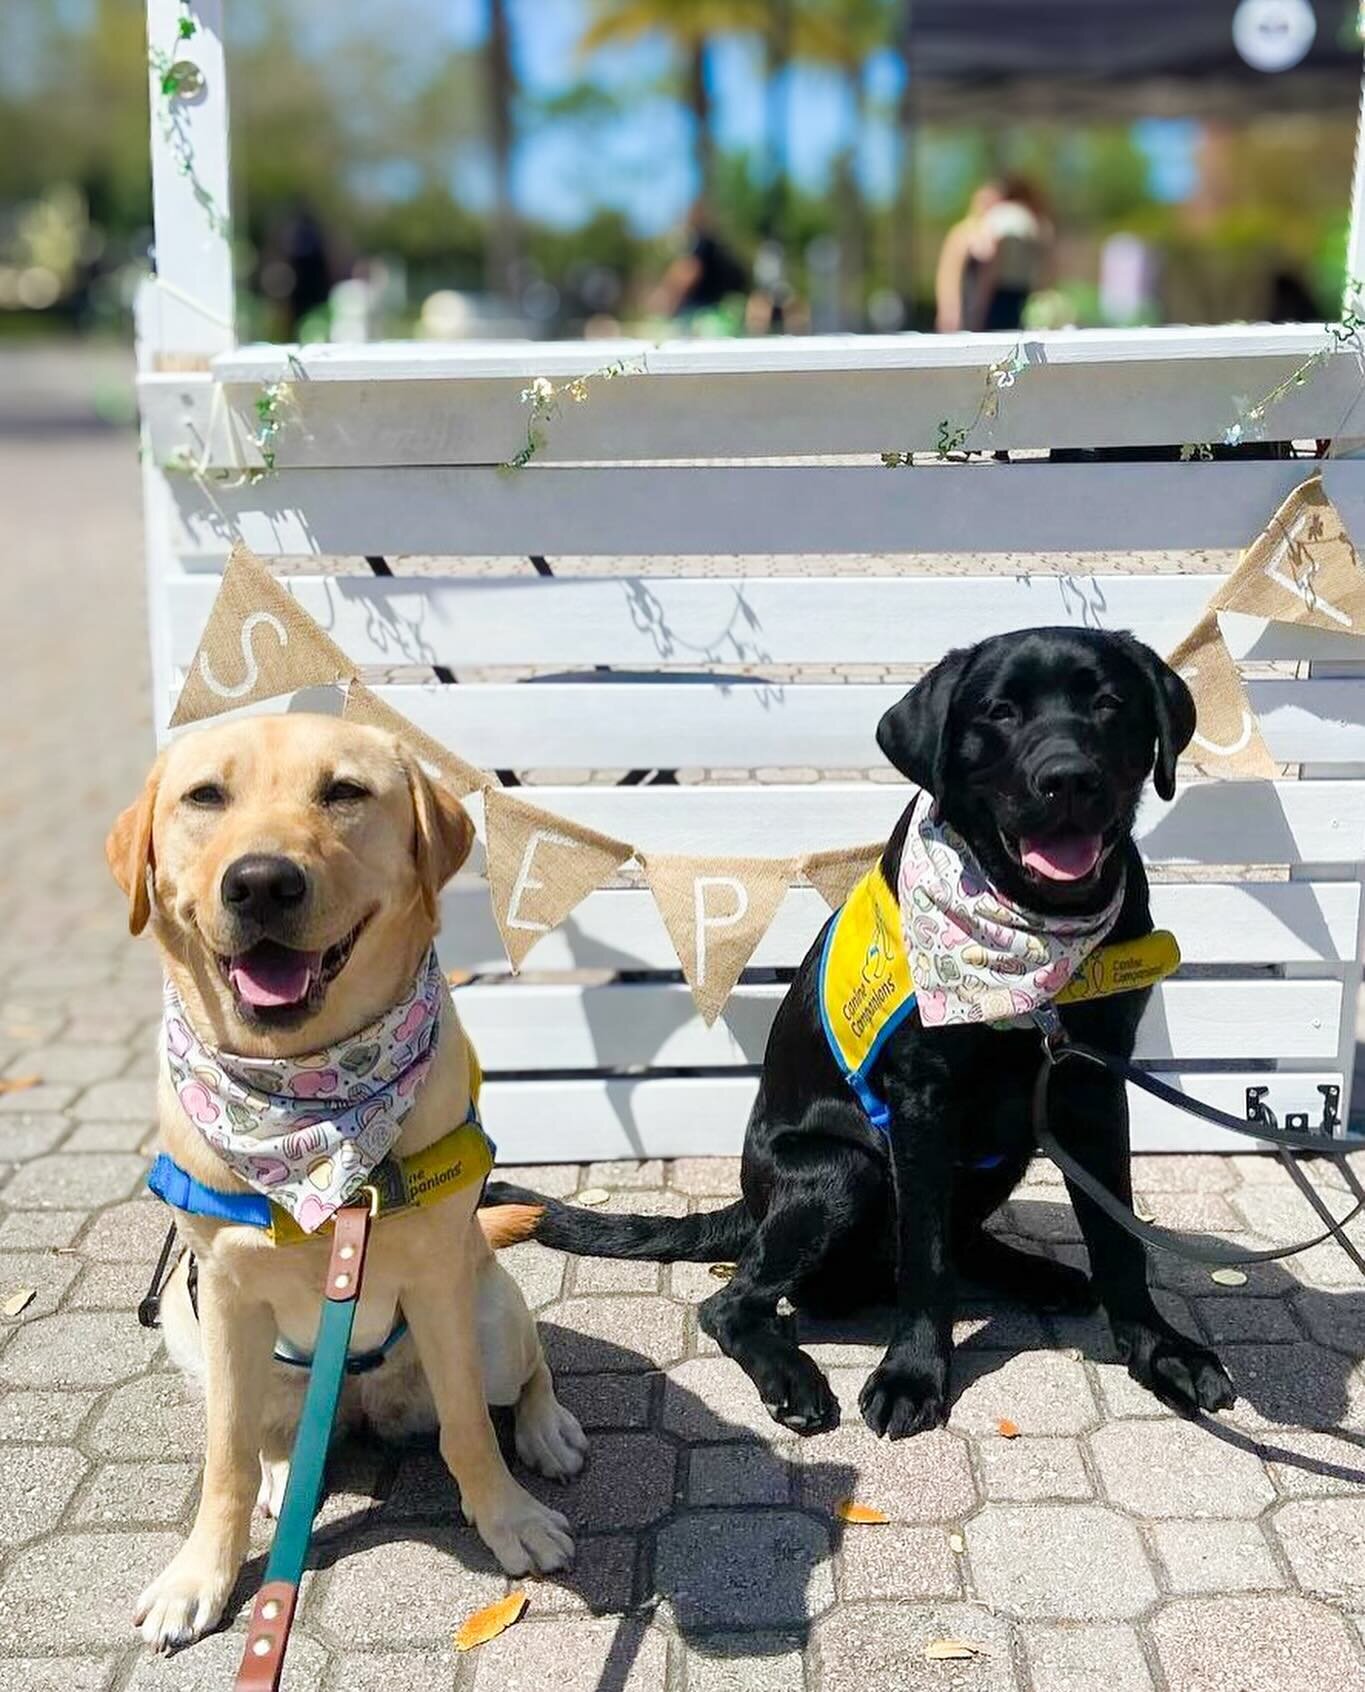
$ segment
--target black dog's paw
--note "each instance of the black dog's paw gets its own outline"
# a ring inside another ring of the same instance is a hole
[[[948,1418],[947,1369],[897,1364],[885,1359],[867,1379],[860,1395],[859,1406],[865,1422],[877,1436],[898,1440],[942,1425]]]
[[[1132,1377],[1180,1415],[1188,1416],[1230,1408],[1237,1402],[1233,1383],[1215,1353],[1178,1334],[1143,1331],[1131,1336],[1126,1347],[1120,1337],[1120,1348],[1128,1350],[1128,1368]]]
[[[800,1434],[808,1435],[830,1430],[838,1424],[840,1417],[838,1402],[820,1368],[805,1353],[795,1350],[789,1355],[767,1359],[752,1372],[763,1404],[774,1420]]]

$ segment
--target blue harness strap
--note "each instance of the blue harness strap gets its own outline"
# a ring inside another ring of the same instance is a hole
[[[147,1176],[147,1185],[154,1194],[173,1207],[187,1213],[264,1229],[271,1226],[271,1208],[268,1200],[261,1194],[228,1192],[206,1186],[178,1165],[169,1155],[162,1153],[157,1156]]]

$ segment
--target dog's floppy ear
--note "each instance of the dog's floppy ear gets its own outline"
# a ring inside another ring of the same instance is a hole
[[[465,808],[458,798],[442,785],[431,780],[416,760],[404,751],[401,757],[407,775],[414,813],[414,856],[424,910],[433,923],[437,920],[439,891],[465,861],[473,845],[475,829]]]
[[[1196,724],[1196,709],[1190,689],[1177,673],[1149,647],[1131,635],[1123,635],[1123,645],[1127,654],[1142,672],[1148,684],[1156,723],[1156,748],[1154,770],[1154,785],[1159,796],[1166,802],[1174,798],[1177,760],[1192,738]]]
[[[143,932],[150,915],[149,876],[154,872],[153,815],[164,760],[159,757],[147,776],[140,797],[119,814],[106,839],[104,852],[113,877],[129,901],[129,932],[135,936]]]
[[[939,796],[945,767],[948,722],[952,698],[970,652],[959,648],[946,654],[901,700],[883,715],[877,729],[877,743],[888,760],[914,784]]]

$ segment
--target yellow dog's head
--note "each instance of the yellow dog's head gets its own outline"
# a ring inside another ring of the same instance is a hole
[[[334,718],[298,714],[235,720],[178,738],[155,762],[140,797],[117,818],[106,843],[107,861],[129,901],[130,930],[137,935],[150,921],[187,1012],[215,1045],[251,1055],[291,1055],[317,1049],[361,1027],[395,1001],[412,977],[436,929],[438,890],[467,857],[473,828],[460,801],[433,783],[391,734]]]

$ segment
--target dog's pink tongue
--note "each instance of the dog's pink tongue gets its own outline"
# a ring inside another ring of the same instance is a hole
[[[320,962],[321,954],[264,943],[234,958],[230,970],[230,980],[235,990],[245,1002],[257,1007],[266,1008],[297,1003],[307,995],[314,973]]]
[[[1102,851],[1102,838],[1098,835],[1076,833],[1043,838],[1025,837],[1020,842],[1021,862],[1038,875],[1058,881],[1072,881],[1084,878],[1094,869]]]

